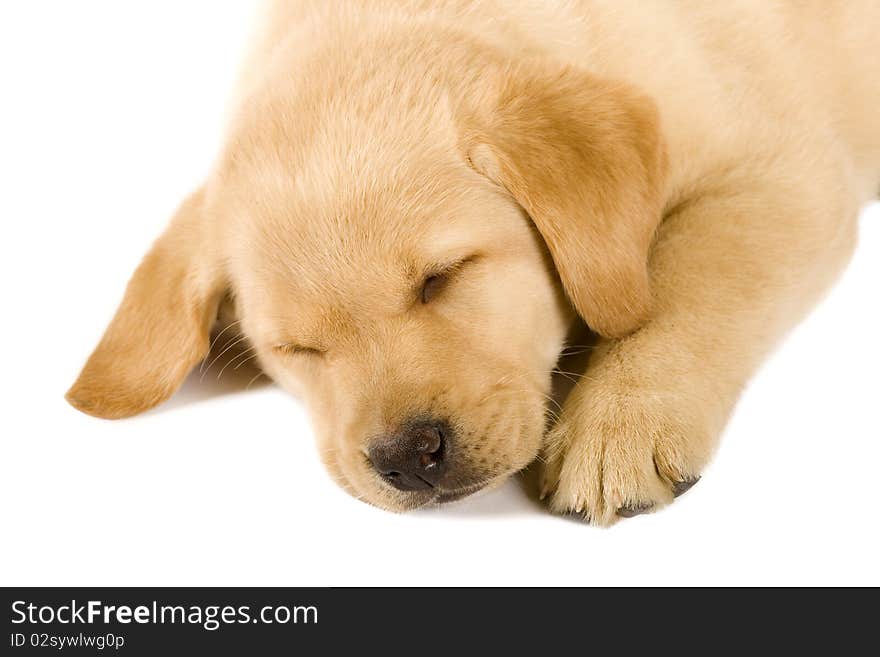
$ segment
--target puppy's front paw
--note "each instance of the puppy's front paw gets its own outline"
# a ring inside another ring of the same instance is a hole
[[[714,448],[714,435],[697,421],[681,421],[687,415],[676,413],[673,406],[658,399],[636,395],[600,395],[583,402],[567,404],[560,423],[552,430],[548,440],[547,459],[540,482],[542,497],[549,496],[551,509],[558,513],[581,515],[593,524],[610,525],[618,519],[656,510],[669,503],[696,483]]]

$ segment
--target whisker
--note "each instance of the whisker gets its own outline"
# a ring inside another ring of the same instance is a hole
[[[243,360],[233,368],[235,369],[233,370],[237,370],[244,365],[254,359],[258,358],[259,354],[255,353]]]
[[[236,320],[226,326],[214,337],[209,346],[207,353],[210,354],[216,345],[222,335],[230,328],[241,323],[241,320]],[[203,359],[203,360],[199,370],[200,374],[204,371],[205,363],[207,358]]]
[[[565,345],[562,350],[563,351],[574,349],[594,349],[598,346],[594,344],[590,345],[582,344],[583,345],[574,344],[569,345]]]
[[[596,348],[594,347],[588,348],[568,349],[562,350],[559,355],[560,358],[566,358],[571,357],[585,353]]]
[[[585,374],[570,372],[556,368],[557,369],[552,370],[552,373],[561,375],[576,383],[580,379],[595,380],[595,378]]]
[[[230,365],[234,363],[239,359],[246,355],[251,354],[256,351],[256,346],[252,346],[237,354],[232,358],[228,364]]]
[[[553,404],[557,408],[559,413],[563,412],[562,411],[562,407],[560,403],[554,398],[550,395],[543,393],[541,394],[545,400]],[[548,406],[546,410],[550,410]]]
[[[574,383],[577,383],[577,378],[576,380],[573,376],[569,376],[567,373],[561,372],[554,372],[554,374],[557,374]]]
[[[234,340],[227,344],[223,350],[213,359],[201,375],[200,380],[201,382],[203,380],[205,375],[218,360],[221,357],[233,347],[238,344],[245,340],[246,340],[246,336],[242,335],[238,339]]]
[[[238,359],[242,356],[256,349],[252,347],[247,350],[243,351],[242,353],[238,354],[227,362],[220,370],[217,376],[218,381],[221,377],[223,372]],[[257,356],[255,355],[250,358],[246,358],[242,363],[246,362],[252,358]],[[234,368],[238,370],[238,367]]]

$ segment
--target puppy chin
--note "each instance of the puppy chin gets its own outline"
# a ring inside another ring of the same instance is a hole
[[[389,497],[383,496],[381,503],[371,502],[373,504],[387,510],[400,513],[427,507],[434,507],[460,501],[466,498],[485,493],[495,489],[502,485],[509,478],[509,473],[476,483],[455,488],[440,487],[430,490],[393,494]]]
[[[497,477],[487,483],[471,486],[456,490],[441,492],[433,502],[437,505],[455,502],[496,488],[508,477],[504,476],[502,477]]]

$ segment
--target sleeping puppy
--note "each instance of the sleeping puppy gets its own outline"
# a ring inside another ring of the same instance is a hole
[[[224,298],[266,374],[304,400],[313,416],[321,454],[334,478],[359,499],[396,511],[457,499],[500,482],[544,453],[541,487],[553,511],[579,514],[597,525],[664,506],[700,478],[743,386],[775,344],[826,291],[854,251],[859,207],[880,190],[880,59],[876,55],[880,5],[872,0],[826,3],[744,1],[732,3],[504,2],[472,0],[272,2],[240,84],[226,143],[211,176],[183,205],[133,276],[118,312],[67,397],[76,408],[96,416],[121,419],[166,401],[209,350],[209,338]],[[558,414],[550,405],[551,376],[573,327],[582,320],[599,336],[587,365]]]

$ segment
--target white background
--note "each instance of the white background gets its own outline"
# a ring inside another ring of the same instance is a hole
[[[861,248],[839,286],[766,365],[747,391],[728,430],[719,455],[698,486],[664,512],[628,520],[607,531],[551,516],[527,497],[520,482],[459,504],[397,517],[353,500],[332,483],[317,459],[307,419],[298,403],[267,384],[243,391],[240,379],[193,378],[170,404],[135,419],[114,423],[87,417],[68,407],[62,398],[115,308],[132,269],[179,202],[207,170],[219,142],[226,99],[248,29],[253,3],[244,1],[5,2],[0,9],[0,206],[3,294],[0,435],[0,585],[136,585],[719,584],[880,584],[878,473],[880,207],[863,214]]]

